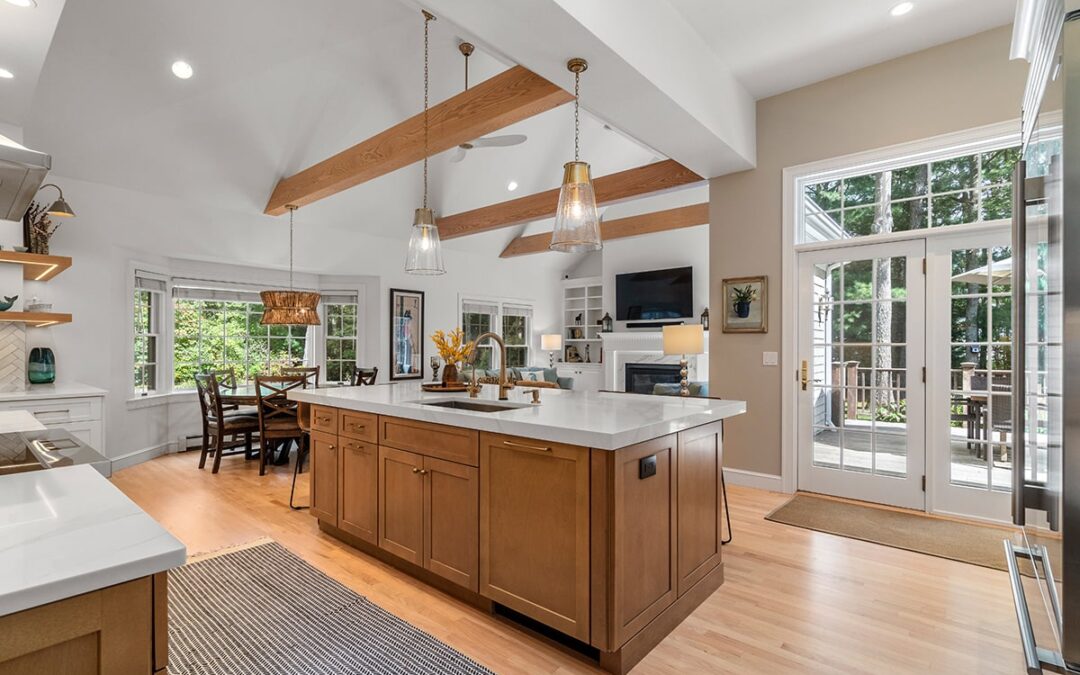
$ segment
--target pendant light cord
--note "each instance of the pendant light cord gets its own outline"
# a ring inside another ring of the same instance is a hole
[[[297,207],[293,204],[288,206],[290,216],[289,221],[289,289],[291,293],[294,287],[293,280],[293,256],[294,234],[294,214]]]
[[[575,98],[574,115],[574,127],[575,131],[574,144],[574,161],[579,162],[579,135],[580,129],[579,106],[580,72],[575,72],[575,89],[574,94]]]
[[[423,184],[423,208],[428,208],[428,165],[429,143],[429,113],[428,109],[429,103],[429,23],[434,18],[431,14],[424,12],[424,136]]]

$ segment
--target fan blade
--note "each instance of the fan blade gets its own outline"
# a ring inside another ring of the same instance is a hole
[[[461,162],[465,157],[467,153],[466,149],[460,146],[458,146],[455,151],[451,156],[449,160],[450,162],[455,163]]]
[[[517,145],[523,143],[527,140],[527,136],[520,134],[513,134],[509,135],[495,136],[490,137],[480,138],[472,142],[475,147],[503,147]]]

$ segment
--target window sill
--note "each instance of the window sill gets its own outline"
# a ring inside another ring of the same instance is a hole
[[[177,392],[158,393],[135,397],[127,399],[125,403],[127,410],[133,410],[144,409],[162,406],[175,402],[179,402],[195,398],[195,392],[191,391],[181,391]]]

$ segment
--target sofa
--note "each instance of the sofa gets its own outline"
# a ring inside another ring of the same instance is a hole
[[[681,385],[677,383],[659,383],[654,385],[652,395],[661,395],[676,396],[680,394]],[[689,395],[692,397],[708,397],[709,393],[708,382],[688,382]]]
[[[507,379],[516,386],[544,388],[572,389],[574,381],[572,377],[559,377],[555,368],[533,367],[509,367],[507,371]],[[498,369],[492,369],[477,372],[477,380],[485,384],[498,384],[500,373]],[[472,374],[467,367],[463,373],[464,379],[470,379]]]

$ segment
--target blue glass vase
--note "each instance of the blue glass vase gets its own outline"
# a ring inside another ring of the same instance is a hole
[[[28,378],[31,384],[46,384],[55,382],[55,358],[51,348],[45,347],[32,348],[29,359]]]

